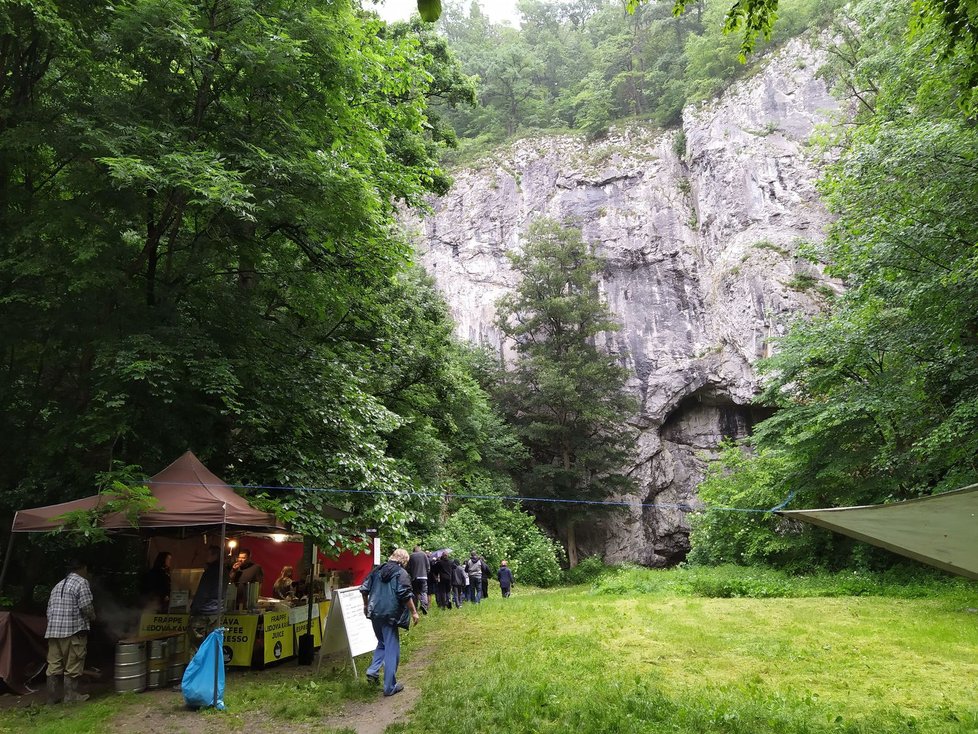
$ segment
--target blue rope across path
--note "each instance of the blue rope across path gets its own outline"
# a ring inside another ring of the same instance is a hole
[[[556,503],[616,507],[630,507],[676,509],[693,514],[712,512],[730,512],[768,514],[781,510],[794,498],[794,490],[779,504],[769,509],[722,507],[697,507],[684,503],[677,504],[659,503],[637,503],[624,501],[545,498],[516,496],[471,494],[417,491],[401,492],[390,490],[349,489],[268,485],[244,485],[226,484],[234,489],[303,492],[315,492],[339,494],[406,495],[425,497],[443,497],[449,494],[454,498],[467,499],[491,499],[521,502]],[[199,486],[195,484],[164,481],[155,481],[156,484]]]

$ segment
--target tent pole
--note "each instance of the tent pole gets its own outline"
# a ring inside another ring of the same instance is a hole
[[[11,532],[10,538],[8,542],[7,551],[4,560],[2,570],[0,573],[0,593],[4,588],[10,561],[15,533]]]
[[[217,628],[221,627],[225,603],[225,593],[226,585],[223,578],[224,564],[224,552],[226,541],[226,527],[227,505],[225,502],[223,508],[224,513],[221,531],[221,549],[219,558],[218,581],[218,596],[219,608],[218,613]],[[214,696],[213,705],[216,709],[218,702],[218,694],[219,674],[220,670],[223,665],[223,650],[219,650],[215,656],[214,679]]]

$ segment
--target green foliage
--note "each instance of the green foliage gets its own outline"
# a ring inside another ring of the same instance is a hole
[[[924,38],[929,50],[937,49],[939,53],[937,59],[945,65],[943,72],[954,78],[960,93],[957,99],[958,106],[966,115],[973,116],[978,102],[978,6],[971,0],[914,0],[909,28],[911,35]],[[776,23],[785,13],[787,3],[782,0],[736,0],[724,11],[723,32],[731,34],[736,31],[742,31],[739,41],[741,62],[754,51],[760,37],[769,41],[785,22]],[[680,17],[689,6],[701,4],[682,0],[674,0],[673,13]],[[626,11],[635,14],[648,0],[626,0]],[[896,8],[891,3],[888,10]]]
[[[598,292],[596,279],[603,265],[575,228],[565,228],[552,220],[539,220],[530,227],[522,253],[510,256],[522,279],[514,291],[500,301],[497,308],[499,329],[512,341],[518,358],[498,392],[505,410],[532,457],[519,482],[523,496],[559,502],[535,503],[534,512],[559,526],[567,539],[570,564],[576,565],[576,551],[573,533],[573,521],[595,510],[559,500],[596,500],[615,492],[627,491],[632,485],[632,479],[619,473],[635,449],[636,432],[621,421],[638,409],[634,399],[623,390],[628,373],[615,356],[597,347],[598,335],[616,332],[620,328]]]
[[[451,514],[439,528],[424,539],[425,547],[432,550],[448,547],[453,548],[455,557],[464,560],[472,550],[482,554],[493,571],[497,571],[503,559],[513,571],[515,583],[545,587],[555,585],[561,578],[560,562],[563,558],[562,548],[544,535],[536,525],[532,516],[518,508],[506,508],[500,501],[491,500],[477,503],[467,503]]]
[[[482,150],[513,136],[537,130],[578,130],[592,140],[602,137],[617,120],[647,120],[664,128],[679,125],[684,104],[716,95],[748,70],[738,59],[741,47],[736,37],[723,34],[724,9],[721,5],[691,3],[688,12],[673,12],[668,3],[632,4],[632,12],[623,16],[620,4],[597,0],[570,3],[553,0],[525,0],[520,4],[521,20],[519,29],[491,24],[477,3],[461,2],[446,3],[442,29],[468,75],[477,80],[479,105],[444,112],[468,147]],[[780,5],[781,20],[764,47],[769,48],[803,32],[827,24],[841,0],[784,0]]]
[[[439,19],[442,10],[440,0],[418,0],[418,13],[423,21],[429,23],[434,23]]]
[[[451,106],[472,99],[472,85],[434,30],[419,23],[388,26],[353,2],[144,0],[123,3],[0,3],[0,430],[7,437],[0,463],[0,512],[91,495],[97,472],[119,460],[139,467],[144,478],[190,447],[219,475],[232,483],[336,489],[342,492],[270,492],[252,498],[336,551],[352,541],[326,505],[352,512],[346,526],[382,526],[392,539],[407,539],[418,523],[437,514],[438,502],[429,497],[459,477],[505,472],[506,433],[451,337],[451,321],[429,283],[408,269],[410,250],[394,223],[400,206],[423,207],[426,195],[445,191],[449,182],[436,160],[453,136],[429,105]],[[23,576],[36,579],[46,572],[39,554],[25,554]]]
[[[753,458],[729,450],[704,487],[706,501],[738,507],[764,507],[795,491],[795,506],[816,507],[873,504],[928,495],[978,481],[978,343],[974,304],[978,301],[978,272],[975,245],[978,240],[978,134],[953,103],[960,91],[955,73],[938,63],[938,52],[921,37],[905,44],[906,8],[870,0],[853,6],[850,20],[865,30],[859,37],[842,31],[828,74],[840,95],[850,98],[859,108],[858,124],[840,136],[841,155],[819,185],[837,218],[818,256],[848,288],[822,317],[794,325],[764,367],[768,385],[760,399],[779,410],[755,429]],[[796,568],[886,562],[883,555],[812,529],[800,529],[768,516],[722,517],[710,515],[694,521],[694,558],[715,562],[774,562]]]
[[[680,129],[675,135],[672,140],[672,149],[674,153],[681,161],[685,161],[687,152],[687,138],[684,130]]]
[[[52,535],[67,535],[67,542],[74,546],[82,546],[106,541],[110,537],[101,523],[104,517],[116,514],[122,514],[132,527],[138,527],[139,516],[154,509],[158,503],[146,484],[135,483],[140,468],[133,466],[128,466],[98,476],[100,502],[90,510],[80,510],[63,513],[59,518],[62,524]]]
[[[829,545],[831,534],[826,531],[810,532],[797,522],[789,522],[772,513],[728,512],[719,509],[692,515],[690,519],[690,562],[712,564],[734,563],[746,565],[771,564],[783,567],[802,569],[814,563],[828,563],[834,558]],[[774,451],[766,450],[749,451],[728,441],[721,449],[720,458],[709,465],[707,477],[698,489],[698,496],[709,507],[747,509],[773,508],[783,502],[787,495],[779,482],[786,471],[786,458]]]
[[[691,564],[666,572],[631,566],[621,568],[599,577],[592,587],[596,594],[622,596],[638,594],[678,595],[711,598],[823,598],[869,596],[896,599],[925,599],[939,597],[946,598],[950,604],[967,604],[974,593],[973,583],[960,577],[955,577],[930,569],[905,565],[878,572],[845,570],[836,572],[820,572],[795,575],[779,570],[728,564],[713,566],[699,566]]]
[[[613,568],[606,565],[600,556],[588,556],[580,561],[574,568],[565,569],[563,578],[564,582],[571,585],[592,584],[607,574],[614,572]]]

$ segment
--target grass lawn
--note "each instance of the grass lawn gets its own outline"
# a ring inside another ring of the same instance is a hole
[[[594,593],[589,586],[536,592],[520,589],[508,600],[495,595],[482,605],[449,612],[435,610],[404,638],[402,664],[421,693],[409,722],[392,724],[386,731],[543,732],[652,732],[742,734],[896,733],[947,734],[978,733],[978,586],[955,586],[952,594],[937,589],[917,599],[870,596],[783,598],[713,598],[688,595],[656,581],[643,592]],[[362,706],[378,694],[344,672],[316,678],[308,669],[289,668],[265,678],[259,673],[229,677],[225,713],[195,714],[174,709],[165,731],[249,731],[257,719],[265,732],[331,731],[329,716],[339,700]],[[121,721],[129,731],[141,696],[124,696],[73,707],[0,712],[0,731],[49,734],[115,731]],[[648,572],[653,579],[671,579],[676,572]]]
[[[489,600],[489,604],[467,609],[427,632],[450,640],[437,648],[426,671],[424,697],[409,728],[443,730],[462,720],[468,732],[721,732],[735,734],[842,732],[931,732],[945,734],[978,731],[978,595],[905,599],[875,597],[728,599],[686,597],[669,594],[597,595],[582,587]]]

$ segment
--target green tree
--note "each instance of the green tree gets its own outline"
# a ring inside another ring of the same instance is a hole
[[[957,102],[970,115],[974,112],[978,97],[978,5],[972,0],[914,0],[912,21],[907,26],[912,34],[926,36],[929,46],[941,50],[937,60],[947,63],[946,73],[953,77],[960,91]],[[725,12],[723,32],[743,31],[739,41],[741,60],[753,52],[760,37],[770,41],[784,8],[780,0],[736,0]],[[625,0],[628,12],[633,13],[651,0]],[[673,10],[676,15],[682,14],[690,3],[685,0],[675,0]]]
[[[503,404],[529,451],[531,459],[518,481],[524,496],[554,500],[549,503],[529,503],[540,518],[549,521],[564,536],[569,564],[577,565],[575,523],[594,509],[573,501],[599,500],[632,487],[632,480],[621,472],[633,454],[637,434],[625,423],[638,407],[635,400],[623,389],[628,373],[617,357],[598,347],[599,338],[619,328],[598,290],[597,278],[603,265],[577,229],[566,228],[551,220],[539,220],[530,227],[522,254],[510,256],[522,282],[498,304],[498,326],[516,349],[516,361],[502,388]]]
[[[418,279],[402,278],[411,251],[394,224],[399,206],[421,206],[427,193],[444,191],[448,180],[435,161],[448,136],[427,117],[431,99],[450,105],[471,96],[471,86],[429,30],[406,25],[389,27],[351,2],[224,0],[133,0],[117,3],[41,3],[13,0],[0,4],[0,427],[8,438],[0,462],[2,512],[90,494],[97,474],[120,461],[154,471],[189,447],[229,482],[344,489],[348,494],[280,493],[264,499],[323,544],[344,542],[336,523],[325,518],[321,505],[332,502],[354,513],[353,524],[384,523],[399,537],[429,510],[420,489],[451,461],[450,428],[423,423],[428,379],[434,392],[446,371],[465,369],[452,361],[448,330]],[[411,369],[421,376],[411,387],[389,389]],[[436,368],[406,347],[414,338]],[[389,354],[405,359],[393,373]]]
[[[872,32],[856,39],[843,35],[829,72],[839,92],[858,103],[857,122],[840,136],[841,155],[819,185],[837,219],[824,246],[815,253],[847,287],[828,313],[793,327],[765,368],[768,382],[761,399],[779,410],[756,428],[753,440],[758,456],[727,467],[711,484],[714,498],[724,504],[736,502],[747,479],[762,474],[773,494],[795,492],[797,506],[808,507],[877,503],[917,497],[978,482],[978,344],[976,243],[978,239],[978,134],[954,103],[960,91],[955,71],[937,63],[939,52],[924,39],[905,44],[906,9],[872,0],[853,6],[853,21]],[[711,523],[713,542],[750,554],[741,541],[750,537],[755,548],[778,548],[770,558],[792,556],[817,564],[824,559],[812,550],[810,532],[776,538],[776,524],[767,526],[768,537],[731,519],[721,534],[719,523]],[[844,562],[850,547],[832,541],[835,562]]]

